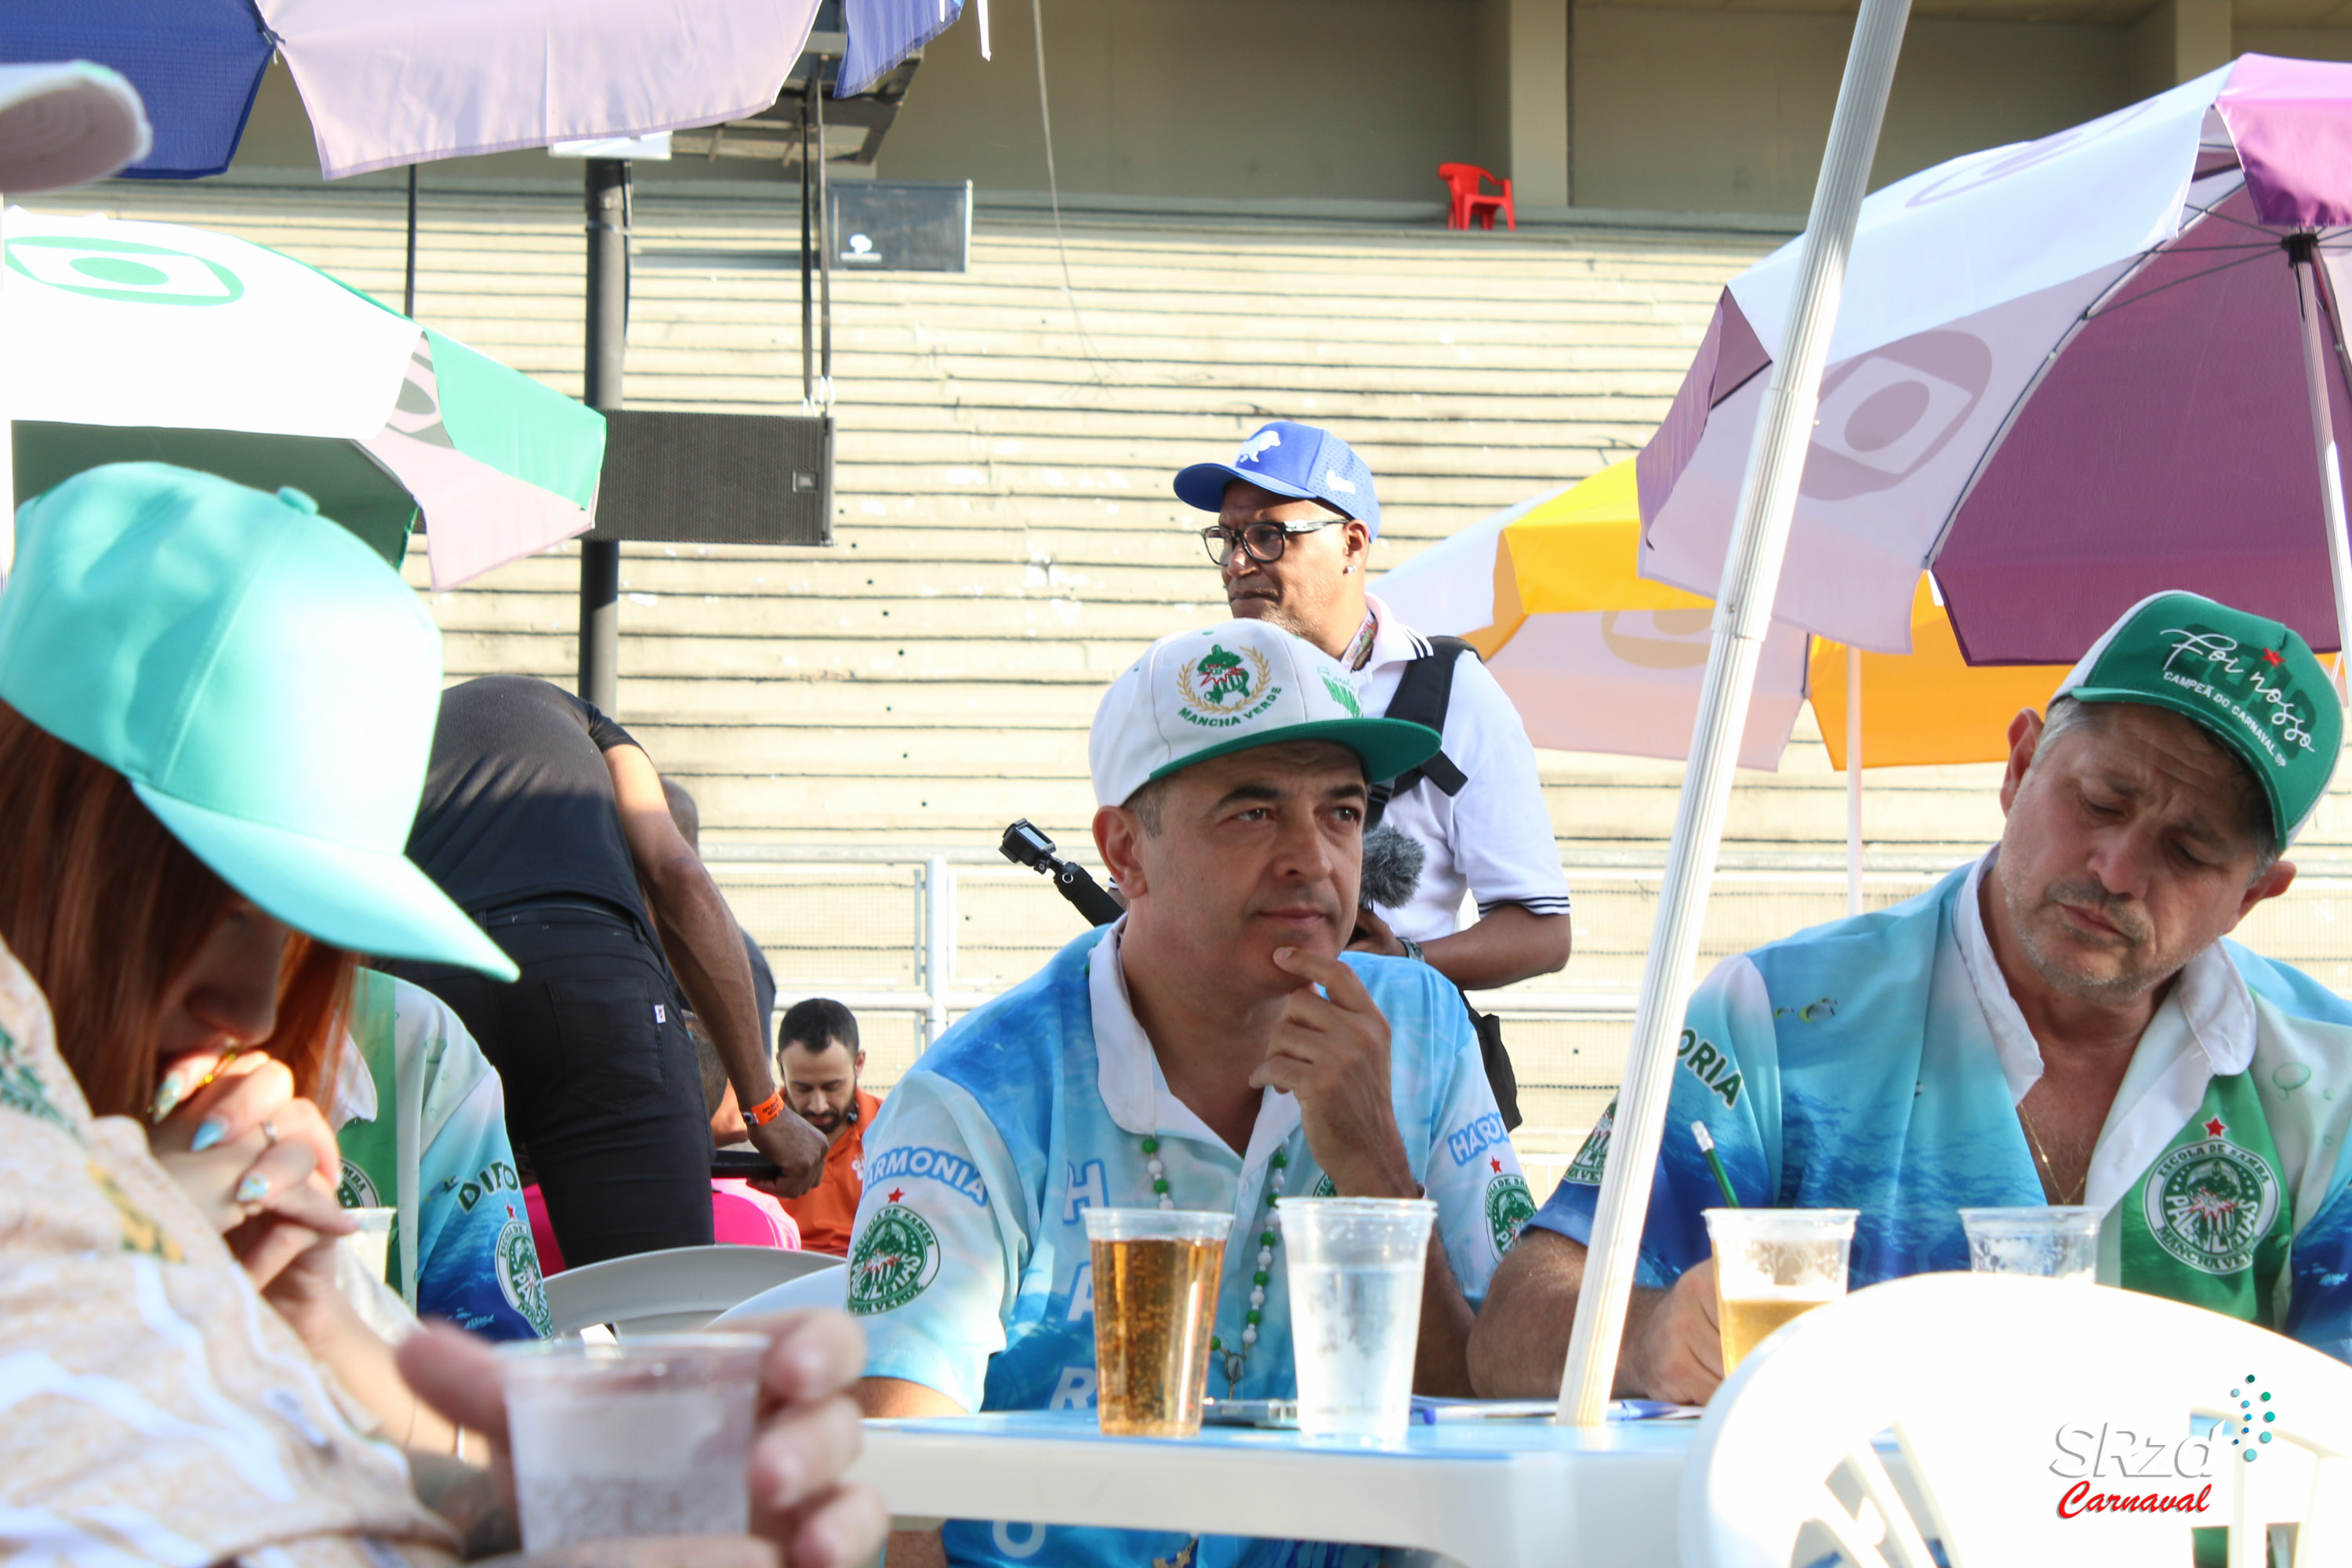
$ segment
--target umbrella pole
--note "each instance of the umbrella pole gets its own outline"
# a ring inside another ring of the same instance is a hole
[[[626,285],[624,186],[628,164],[618,160],[591,159],[586,163],[586,342],[583,402],[603,413],[622,407],[625,337]],[[609,716],[617,715],[619,553],[617,539],[582,539],[577,694]]]
[[[2287,247],[2296,278],[2303,321],[2303,357],[2319,476],[2338,635],[2337,684],[2340,696],[2346,688],[2346,661],[2352,657],[2352,542],[2347,542],[2345,497],[2327,384],[2330,332],[2321,301],[2315,258],[2315,235],[2300,234],[2290,237]]]
[[[1801,252],[1799,286],[1770,373],[1717,605],[1705,682],[1601,1188],[1556,1414],[1563,1424],[1600,1426],[1611,1394],[1675,1066],[1675,1046],[1691,984],[1740,737],[1772,612],[1849,255],[1906,22],[1910,0],[1863,0]]]
[[[1846,767],[1849,861],[1847,885],[1848,915],[1863,913],[1862,871],[1863,868],[1862,795],[1863,741],[1862,698],[1862,652],[1858,646],[1848,645],[1846,651],[1846,733],[1845,762]]]

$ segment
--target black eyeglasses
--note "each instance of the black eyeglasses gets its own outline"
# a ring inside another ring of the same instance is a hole
[[[1211,560],[1221,568],[1227,563],[1237,542],[1254,562],[1269,564],[1282,558],[1290,536],[1312,532],[1346,522],[1344,518],[1289,521],[1256,521],[1236,530],[1219,524],[1202,529],[1201,537]]]

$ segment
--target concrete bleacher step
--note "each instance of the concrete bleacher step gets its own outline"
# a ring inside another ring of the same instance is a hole
[[[1064,814],[1083,827],[1083,731],[1101,688],[1149,637],[1223,614],[1215,574],[1166,486],[1174,467],[1228,447],[1265,416],[1341,423],[1381,475],[1386,523],[1377,560],[1389,565],[1487,511],[1589,473],[1639,446],[1671,396],[1723,282],[1771,242],[1758,236],[1599,231],[1494,241],[1370,226],[1265,226],[1191,220],[1072,223],[1058,247],[1046,225],[982,215],[965,275],[835,275],[835,384],[840,394],[836,546],[821,552],[629,546],[625,552],[622,714],[704,795],[713,837],[803,834],[838,842],[949,836],[962,840],[1020,814]],[[782,272],[674,264],[676,252],[787,251],[798,243],[796,211],[780,195],[740,200],[639,193],[628,394],[638,405],[760,410],[799,406],[799,278]],[[578,389],[583,281],[577,197],[435,192],[427,184],[419,245],[419,317],[566,391]],[[110,186],[104,202],[125,215],[205,223],[280,247],[356,285],[395,300],[401,283],[401,205],[395,192],[356,188]],[[567,679],[575,657],[576,568],[566,550],[434,598],[453,675],[501,669]],[[1654,853],[1672,817],[1670,765],[1548,755],[1545,778],[1563,841]],[[1781,780],[1750,782],[1734,810],[1734,838],[1833,848],[1843,822],[1834,781],[1794,751]],[[1943,793],[1887,795],[1873,816],[1895,840],[1948,838]],[[1922,826],[1908,829],[1887,812],[1916,801]]]
[[[1668,405],[1724,282],[1775,243],[1764,235],[1604,229],[1474,237],[1366,225],[1072,219],[1062,247],[1044,221],[982,212],[966,274],[835,274],[837,543],[824,550],[625,546],[620,717],[698,795],[710,844],[989,846],[1012,817],[1028,816],[1072,850],[1087,842],[1086,730],[1102,689],[1151,636],[1223,618],[1222,593],[1169,476],[1278,416],[1339,425],[1381,479],[1381,569],[1498,508],[1573,481],[1639,448]],[[799,218],[787,193],[723,199],[638,193],[627,386],[632,405],[751,413],[798,410],[801,355],[798,274],[666,260],[664,252],[792,252]],[[577,192],[437,192],[427,172],[419,245],[418,317],[570,395],[581,388],[583,249]],[[1639,975],[1680,765],[1550,752],[1539,763],[1562,854],[1577,871],[1578,957],[1554,988],[1624,993]],[[1778,774],[1740,774],[1706,941],[1715,955],[1842,912],[1845,799],[1808,714]],[[112,185],[71,205],[222,229],[276,247],[396,304],[402,279],[402,199],[390,188]],[[903,868],[776,885],[730,882],[787,984],[905,967],[913,917]],[[452,678],[500,670],[571,681],[575,660],[577,552],[566,546],[431,599]],[[1872,773],[1864,810],[1884,903],[1999,834],[1994,768]],[[1587,1122],[1622,1068],[1623,1018],[1580,1016],[1512,1025],[1533,1124],[1558,1130]],[[963,903],[966,985],[1014,979],[1072,931],[1068,911],[1034,881]],[[2326,945],[2334,897],[2316,885],[2266,931],[2344,986],[2352,968]],[[887,1083],[912,1052],[904,1028],[875,1062]],[[2313,845],[2342,856],[2352,822],[2327,820]]]

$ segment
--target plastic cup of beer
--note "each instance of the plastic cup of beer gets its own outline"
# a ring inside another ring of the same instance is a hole
[[[1851,1243],[1859,1211],[1838,1209],[1711,1208],[1704,1211],[1712,1242],[1725,1377],[1728,1377],[1754,1346],[1786,1322],[1846,1294]]]
[[[740,1534],[749,1525],[748,1462],[753,1435],[759,1365],[769,1341],[757,1334],[707,1333],[635,1337],[604,1345],[569,1340],[501,1347],[499,1353],[524,1549],[538,1552],[603,1539],[682,1534]]]
[[[1230,1213],[1205,1211],[1088,1207],[1084,1213],[1092,1261],[1097,1363],[1097,1412],[1100,1432],[1113,1436],[1188,1436],[1199,1433],[1224,1248],[1235,1219]]]
[[[1411,1417],[1412,1379],[1419,1331],[1426,1253],[1436,1205],[1426,1199],[1285,1198],[1277,1209],[1288,1289],[1299,1431],[1308,1436],[1385,1442],[1402,1440]]]
[[[2028,1206],[1962,1208],[1958,1211],[1968,1240],[1971,1271],[2046,1278],[2092,1283],[2096,1279],[2100,1211],[2089,1206]]]

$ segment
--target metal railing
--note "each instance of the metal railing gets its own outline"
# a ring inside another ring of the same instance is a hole
[[[807,994],[831,995],[858,1014],[871,1084],[886,1089],[952,1021],[1024,981],[1088,927],[1044,877],[1006,862],[992,847],[854,847],[708,843],[704,852],[730,903],[766,952],[778,981],[780,1007]],[[1577,952],[1565,973],[1472,995],[1475,1006],[1504,1017],[1529,1124],[1517,1135],[1523,1152],[1573,1145],[1617,1086],[1661,873],[1650,866],[1570,866]],[[1825,863],[1791,868],[1720,870],[1715,879],[1700,972],[1719,959],[1845,914],[1845,872],[1826,857]],[[2331,988],[2352,994],[2352,865],[2307,865],[2287,897],[2258,908],[2237,935],[2257,952],[2297,965]],[[1941,873],[1924,869],[1867,872],[1864,881],[1867,907],[1880,909],[1927,889]]]

